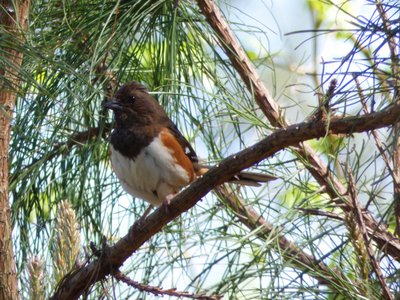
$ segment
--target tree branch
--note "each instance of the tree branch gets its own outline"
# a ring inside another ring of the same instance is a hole
[[[255,68],[233,33],[225,19],[216,5],[213,0],[197,0],[199,6],[211,27],[213,28],[216,33],[222,48],[223,48],[235,68],[250,91],[254,92],[255,100],[272,125],[278,127],[284,127],[289,124],[281,115],[280,109],[265,86],[261,81]]]
[[[341,118],[330,121],[328,133],[326,123],[322,120],[299,123],[276,131],[258,143],[225,159],[217,166],[210,169],[206,174],[176,196],[172,200],[167,213],[162,206],[156,210],[144,220],[138,221],[130,227],[128,233],[115,244],[107,249],[102,258],[97,259],[78,269],[65,278],[59,286],[52,299],[76,299],[94,283],[104,278],[122,265],[129,256],[164,226],[178,216],[192,207],[213,188],[227,181],[235,174],[275,154],[282,149],[302,142],[311,139],[324,137],[327,133],[334,134],[349,134],[371,130],[389,126],[397,122],[400,115],[400,105],[393,105],[381,111],[360,116]],[[396,259],[400,261],[400,243],[399,239],[385,240],[386,235],[379,237],[375,233],[374,237],[384,251]]]
[[[28,27],[28,21],[30,6],[30,0],[13,1],[7,0],[0,0],[0,24],[1,40],[0,63],[0,299],[18,299],[18,283],[12,244],[12,227],[10,215],[10,209],[8,193],[9,191],[9,153],[12,113],[14,109],[21,80],[19,73],[21,68],[23,57],[23,53],[16,50],[15,45],[20,45],[24,43],[23,36]]]
[[[211,27],[213,28],[222,47],[251,93],[254,93],[255,99],[257,103],[271,124],[284,129],[289,123],[282,114],[278,105],[274,100],[265,86],[261,81],[255,68],[243,49],[213,0],[197,0],[199,6]],[[339,207],[348,212],[354,208],[351,200],[347,195],[347,189],[329,170],[314,150],[306,143],[292,144],[292,146],[304,160],[309,163],[305,166],[316,180],[325,190],[332,200],[343,204]],[[369,212],[365,212],[363,215],[367,229],[382,251],[387,252],[388,248],[394,247],[393,250],[397,248],[397,239],[383,226],[379,224]],[[396,259],[399,259],[398,254],[396,254]],[[400,216],[400,204],[398,212]]]

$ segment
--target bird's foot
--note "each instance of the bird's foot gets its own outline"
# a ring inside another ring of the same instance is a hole
[[[163,204],[162,204],[164,208],[166,213],[168,214],[169,212],[169,206],[171,202],[171,201],[174,197],[176,195],[172,194],[170,194],[166,196],[165,197],[163,201]]]

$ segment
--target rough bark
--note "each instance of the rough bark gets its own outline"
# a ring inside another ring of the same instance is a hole
[[[23,54],[15,50],[17,45],[22,39],[22,34],[27,28],[30,3],[30,0],[21,0],[17,1],[5,0],[0,0],[0,34],[6,44],[8,36],[11,47],[11,36],[14,42],[11,48],[3,48],[1,54],[0,61],[3,66],[0,70],[0,299],[9,300],[18,299],[18,283],[12,245],[12,229],[10,217],[10,208],[8,200],[9,151],[11,124],[12,115],[15,105],[17,91],[20,81],[18,74],[22,61]]]

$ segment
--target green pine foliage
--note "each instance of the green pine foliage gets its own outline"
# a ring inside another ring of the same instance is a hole
[[[93,258],[88,245],[92,242],[100,248],[104,236],[109,244],[116,242],[148,207],[143,201],[126,195],[113,173],[109,162],[108,139],[113,120],[101,106],[121,84],[133,80],[143,82],[156,97],[204,161],[211,164],[253,144],[274,131],[220,45],[195,1],[183,0],[79,0],[73,1],[39,0],[32,3],[29,29],[22,44],[17,44],[11,35],[0,38],[0,48],[12,47],[24,53],[24,60],[20,75],[22,82],[14,115],[10,159],[10,188],[15,253],[21,286],[21,298],[42,299],[33,297],[34,280],[44,281],[46,298],[57,288],[52,278],[60,278],[76,266],[73,257]],[[337,201],[340,197],[332,199],[305,167],[311,162],[298,154],[297,149],[289,148],[253,167],[258,171],[272,174],[280,178],[260,188],[233,188],[238,198],[242,199],[273,227],[267,234],[257,225],[248,227],[222,197],[211,192],[193,208],[155,235],[126,261],[121,271],[137,282],[167,289],[174,288],[196,294],[224,295],[224,299],[382,299],[382,289],[366,251],[367,243],[380,265],[388,287],[393,295],[400,293],[398,277],[399,262],[372,241],[365,242],[351,212],[344,212]],[[376,111],[398,100],[399,82],[395,58],[390,55],[390,37],[399,43],[399,1],[380,1],[386,13],[387,26],[374,1],[360,1],[360,8],[337,1],[300,1],[309,15],[298,16],[308,21],[303,31],[284,25],[292,32],[284,38],[297,37],[298,52],[308,45],[312,49],[302,57],[289,58],[288,50],[274,48],[265,37],[290,33],[280,31],[284,21],[274,14],[272,1],[259,1],[260,8],[271,14],[268,20],[258,20],[259,27],[247,25],[245,19],[249,17],[239,1],[217,1],[267,86],[291,122],[300,122],[312,116],[326,100],[326,92],[332,79],[339,81],[330,102],[330,118],[363,114],[365,110]],[[372,134],[350,134],[342,136],[327,136],[309,143],[338,181],[347,186],[349,169],[355,177],[358,199],[362,206],[393,234],[396,225],[394,212],[393,179]],[[88,299],[153,299],[150,295],[110,278],[90,288]],[[282,236],[328,267],[325,273],[317,268],[305,272],[290,252],[281,251],[279,242]],[[75,243],[62,241],[58,209],[64,199],[68,199],[72,227],[79,226],[79,233],[70,228]],[[377,132],[390,162],[394,146],[394,130],[384,129]],[[331,43],[349,50],[342,56],[326,57],[321,49],[329,37]],[[245,42],[253,36],[256,40],[261,34],[266,42],[254,50]],[[57,262],[62,252],[72,254],[63,258],[66,268]],[[332,279],[325,286],[317,280],[322,277]],[[55,242],[65,249],[55,254]],[[40,268],[38,275],[32,275],[34,268]],[[283,5],[292,5],[293,1],[282,1]],[[0,69],[8,62],[0,60]],[[32,287],[24,284],[29,277]]]

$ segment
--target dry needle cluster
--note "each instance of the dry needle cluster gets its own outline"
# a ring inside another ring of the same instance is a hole
[[[54,277],[57,282],[63,278],[65,274],[69,272],[74,266],[80,252],[80,235],[75,213],[68,201],[65,200],[60,202],[57,213],[53,242],[53,261]]]

